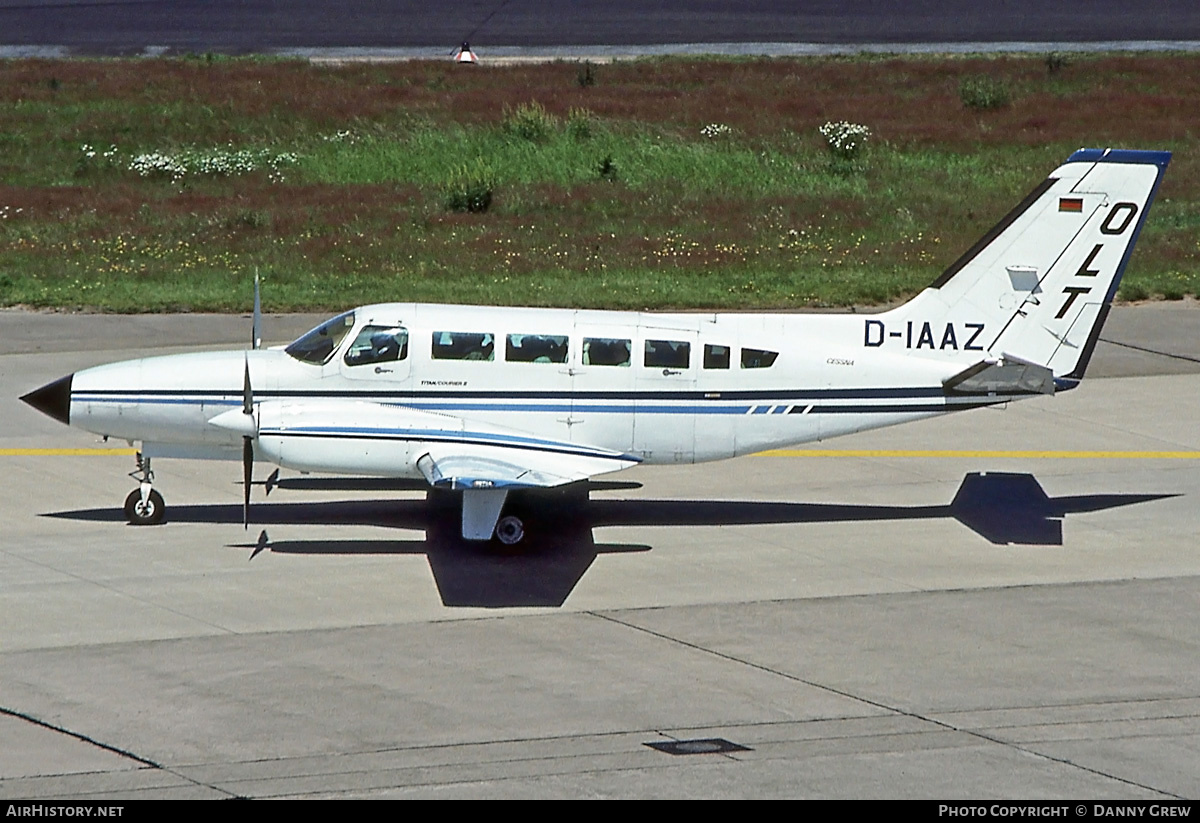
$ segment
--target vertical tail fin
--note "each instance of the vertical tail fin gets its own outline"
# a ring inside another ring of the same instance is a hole
[[[1057,382],[1069,385],[1081,378],[1170,157],[1170,152],[1082,149],[1076,152],[921,295],[885,315],[878,329],[907,327],[908,348],[928,348],[930,356],[960,357],[956,330],[970,331],[973,344],[965,347],[995,358],[1004,357],[1049,367]]]

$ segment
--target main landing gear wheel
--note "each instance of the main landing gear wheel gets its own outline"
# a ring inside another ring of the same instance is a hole
[[[142,493],[140,489],[134,489],[125,500],[124,512],[129,524],[137,526],[146,525],[156,525],[163,522],[165,515],[165,504],[161,495],[155,490],[150,491],[145,501],[142,500]]]
[[[499,520],[495,528],[495,538],[502,545],[508,547],[516,546],[525,539],[525,529],[523,521],[519,517],[512,515],[508,515]]]

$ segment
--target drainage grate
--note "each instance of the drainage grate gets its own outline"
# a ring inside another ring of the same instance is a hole
[[[643,744],[649,747],[668,754],[677,755],[720,754],[733,752],[754,751],[749,748],[720,738],[652,742]]]

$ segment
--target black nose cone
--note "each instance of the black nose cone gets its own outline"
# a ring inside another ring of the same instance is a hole
[[[48,384],[19,398],[24,402],[45,414],[65,424],[69,424],[72,380],[73,374]]]

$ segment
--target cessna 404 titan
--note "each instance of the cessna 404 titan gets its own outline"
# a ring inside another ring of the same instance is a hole
[[[426,480],[431,488],[462,492],[462,538],[519,544],[527,528],[509,497],[514,490],[560,486],[642,463],[687,463],[716,460],[1073,388],[1081,378],[1170,156],[1167,151],[1078,150],[933,283],[903,306],[875,315],[645,313],[391,303],[361,307],[333,318],[281,349],[258,349],[257,291],[253,350],[152,357],[81,370],[23,396],[25,402],[62,422],[140,445],[138,480],[124,507],[131,524],[156,524],[164,519],[164,500],[152,486],[152,457],[241,459],[247,510],[255,459],[293,470]]]

